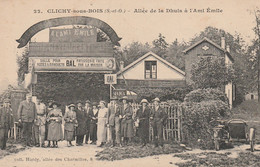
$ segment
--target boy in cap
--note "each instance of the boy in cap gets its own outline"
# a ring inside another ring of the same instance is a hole
[[[0,109],[0,147],[3,151],[6,147],[6,143],[8,138],[8,132],[10,128],[11,124],[12,111],[10,107],[10,99],[4,99],[3,103],[3,107],[1,108]]]

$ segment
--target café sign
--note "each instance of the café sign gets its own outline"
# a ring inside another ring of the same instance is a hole
[[[116,69],[115,58],[107,57],[30,57],[29,60],[29,67],[34,69],[35,72],[86,72],[110,72]],[[29,71],[31,70],[30,68]]]

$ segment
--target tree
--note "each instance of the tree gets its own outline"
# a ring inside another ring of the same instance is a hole
[[[230,66],[226,66],[224,60],[224,59],[216,57],[207,57],[205,58],[200,58],[198,62],[196,62],[192,65],[191,74],[191,79],[193,82],[192,86],[193,84],[194,89],[202,88],[223,88],[223,87],[234,79],[234,72],[232,67]]]
[[[168,44],[165,39],[165,35],[164,37],[160,32],[157,40],[156,38],[152,43],[153,43],[153,49],[152,47],[153,52],[154,52],[161,57],[164,58],[166,57],[167,50]]]
[[[18,69],[17,73],[18,77],[18,84],[21,84],[24,80],[25,74],[28,73],[28,64],[29,58],[28,56],[29,52],[28,47],[25,47],[25,49],[22,53],[22,56],[18,56],[17,59]]]

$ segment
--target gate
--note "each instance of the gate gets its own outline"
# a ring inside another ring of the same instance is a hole
[[[172,104],[165,103],[161,103],[160,106],[164,109],[168,116],[167,120],[166,125],[164,128],[163,138],[167,141],[171,141],[180,142],[182,138],[182,128],[181,124],[182,116],[182,108],[180,104],[176,103],[170,103]],[[136,103],[132,103],[132,105],[134,113],[133,116],[135,120],[136,112],[141,106],[140,104]],[[153,130],[150,123],[150,128],[149,135],[150,140],[153,140]],[[152,109],[153,105],[151,102],[148,106]]]

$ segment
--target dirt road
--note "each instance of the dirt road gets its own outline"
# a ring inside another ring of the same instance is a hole
[[[56,166],[54,167],[60,166],[65,167],[69,166],[82,167],[80,166],[89,167],[111,167],[109,166],[117,167],[121,166],[128,167],[141,167],[145,166],[154,167],[162,166],[167,167],[176,167],[175,163],[180,162],[186,162],[178,157],[173,157],[173,154],[165,155],[161,155],[142,158],[121,160],[117,161],[97,161],[95,158],[96,153],[102,150],[102,148],[99,148],[93,145],[86,145],[79,147],[66,147],[66,142],[62,142],[59,144],[59,148],[38,148],[34,147],[20,152],[16,154],[12,154],[7,156],[0,160],[0,166],[16,167],[26,166],[27,167],[44,166],[49,167]],[[239,152],[244,151],[248,151],[249,145],[243,145],[232,149],[222,150],[218,153],[231,152],[230,158],[235,158]],[[187,151],[187,153],[200,153],[206,151],[200,150],[195,150],[191,151]],[[257,147],[259,150],[260,148],[258,145]],[[213,150],[208,152],[214,152]]]

